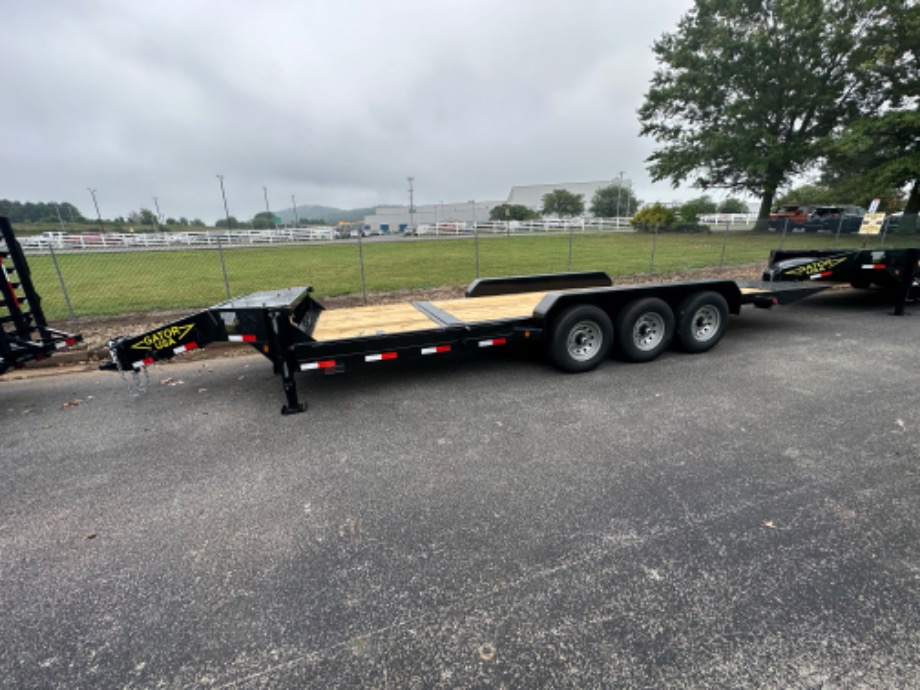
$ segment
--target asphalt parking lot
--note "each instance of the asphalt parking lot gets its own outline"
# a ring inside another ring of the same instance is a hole
[[[302,375],[298,382],[311,407],[307,414],[281,417],[282,385],[260,356],[152,367],[150,393],[133,399],[113,372],[72,373],[0,383],[0,583],[0,686],[12,688],[178,687],[247,688],[646,688],[753,687],[804,688],[917,687],[920,658],[920,304],[901,317],[869,294],[835,290],[774,311],[746,310],[714,351],[700,357],[671,352],[644,366],[611,361],[588,375],[563,375],[534,357],[491,356],[420,364],[389,363],[336,376]]]

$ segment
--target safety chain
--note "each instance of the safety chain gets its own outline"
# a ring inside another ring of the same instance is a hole
[[[147,392],[150,384],[149,374],[147,366],[139,367],[143,370],[144,376],[142,381],[140,373],[135,367],[131,371],[131,380],[129,380],[127,375],[121,364],[120,360],[114,352],[110,350],[112,357],[121,378],[125,385],[128,392],[132,397],[136,397]]]

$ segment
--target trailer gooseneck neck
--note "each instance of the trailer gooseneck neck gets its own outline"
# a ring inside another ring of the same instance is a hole
[[[480,350],[516,342],[545,341],[550,359],[561,369],[571,372],[587,371],[599,365],[616,344],[624,358],[645,362],[657,356],[675,339],[688,352],[704,352],[715,346],[728,326],[729,314],[738,314],[743,304],[765,307],[792,301],[822,288],[809,285],[772,286],[728,280],[695,281],[614,287],[606,272],[584,272],[476,280],[463,298],[328,310],[311,295],[311,287],[296,287],[255,293],[226,301],[143,334],[116,338],[108,343],[112,361],[102,367],[136,374],[148,366],[217,341],[246,343],[269,359],[281,379],[285,398],[282,414],[294,414],[307,409],[298,396],[295,375],[308,370],[340,371],[354,366]]]

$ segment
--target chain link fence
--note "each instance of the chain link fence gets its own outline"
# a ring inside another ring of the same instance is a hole
[[[637,274],[657,274],[661,276],[708,268],[716,275],[732,267],[751,266],[753,278],[774,249],[867,248],[917,245],[916,236],[864,236],[829,232],[805,233],[785,229],[762,233],[728,224],[710,227],[709,232],[689,234],[578,226],[538,231],[496,225],[434,236],[381,236],[340,239],[325,235],[258,238],[249,233],[216,233],[201,244],[177,244],[139,239],[130,246],[65,238],[45,243],[22,241],[46,315],[51,321],[78,323],[79,318],[113,316],[164,310],[201,309],[247,293],[298,286],[313,286],[318,297],[357,294],[366,302],[371,294],[396,291],[420,291],[432,288],[465,286],[478,277],[603,270],[621,284]]]

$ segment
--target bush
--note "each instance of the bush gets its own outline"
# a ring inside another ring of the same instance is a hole
[[[689,234],[694,233],[709,233],[708,226],[693,222],[682,222],[675,210],[663,207],[659,202],[640,210],[631,220],[631,225],[639,232],[663,232]]]

